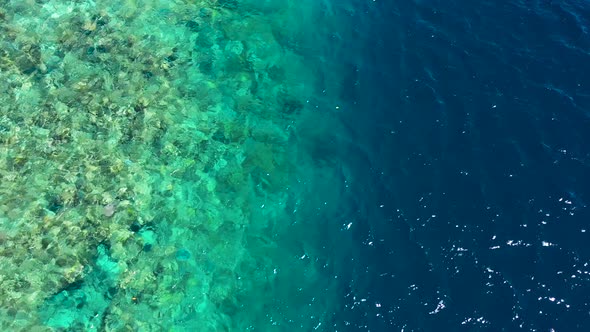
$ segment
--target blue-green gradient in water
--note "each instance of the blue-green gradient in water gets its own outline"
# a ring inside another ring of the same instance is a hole
[[[0,1],[0,328],[7,331],[584,331],[590,329],[590,250],[588,246],[590,184],[590,46],[588,5],[581,1],[289,1],[221,0],[199,1]]]

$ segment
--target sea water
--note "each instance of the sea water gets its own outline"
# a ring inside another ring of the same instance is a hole
[[[436,331],[586,330],[590,325],[588,314],[589,277],[588,220],[590,122],[588,6],[580,1],[344,1],[236,0],[180,1],[136,0],[98,1],[0,1],[0,326],[3,331]]]

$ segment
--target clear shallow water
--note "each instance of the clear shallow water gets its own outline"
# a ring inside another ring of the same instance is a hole
[[[258,1],[165,2],[146,0],[120,3],[2,2],[2,68],[0,223],[0,325],[4,330],[197,331],[336,331],[584,330],[588,328],[588,217],[589,62],[588,10],[583,2],[462,2]]]

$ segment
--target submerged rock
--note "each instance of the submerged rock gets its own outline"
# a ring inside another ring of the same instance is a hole
[[[184,248],[180,248],[182,249],[177,250],[176,255],[176,259],[179,261],[185,261],[189,260],[191,256],[190,252],[186,249]]]
[[[116,206],[118,206],[114,203],[110,203],[106,205],[105,205],[103,209],[103,214],[107,217],[112,217],[116,211]]]

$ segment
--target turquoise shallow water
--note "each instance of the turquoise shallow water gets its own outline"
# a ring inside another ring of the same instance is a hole
[[[320,218],[322,209],[336,209],[342,184],[333,185],[333,158],[323,155],[324,131],[330,129],[327,104],[334,110],[337,102],[317,90],[319,62],[304,55],[317,40],[314,25],[324,11],[313,2],[197,1],[132,0],[120,2],[67,1],[0,2],[1,69],[0,260],[0,326],[7,331],[230,331],[321,328],[337,308],[337,281],[329,271],[332,264],[324,252],[323,232],[332,221]],[[321,192],[332,196],[320,205],[305,198]]]

